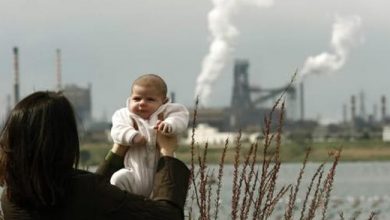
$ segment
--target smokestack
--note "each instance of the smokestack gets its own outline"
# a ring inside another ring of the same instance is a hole
[[[300,113],[301,121],[304,121],[304,89],[303,80],[300,84]]]
[[[365,103],[365,95],[363,90],[362,90],[359,95],[360,101],[360,117],[364,120],[366,120],[366,116]]]
[[[12,107],[11,106],[11,96],[9,93],[7,96],[7,103],[6,116],[7,118],[10,114],[11,110]]]
[[[18,48],[16,47],[13,48],[14,58],[14,96],[15,106],[19,101],[19,63],[18,52]]]
[[[378,108],[377,104],[374,104],[373,107],[372,121],[374,122],[377,121],[378,113]]]
[[[57,90],[61,90],[62,88],[62,68],[61,63],[62,65],[61,60],[61,51],[62,50],[58,49],[56,51],[56,63],[57,79]]]
[[[351,118],[352,122],[354,122],[356,118],[356,98],[353,94],[351,97]]]
[[[386,115],[386,99],[385,95],[382,95],[381,99],[381,103],[382,107],[381,106],[382,114],[382,122],[385,123],[386,121],[387,116]]]
[[[171,92],[170,94],[171,98],[171,102],[174,103],[177,101],[174,99],[176,99],[175,95],[176,97],[175,92]]]

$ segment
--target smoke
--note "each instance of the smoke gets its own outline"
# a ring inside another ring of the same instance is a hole
[[[245,4],[250,4],[262,7],[268,7],[273,4],[273,0],[213,0],[213,8],[208,15],[208,28],[210,32],[212,41],[210,45],[208,54],[204,58],[202,62],[202,68],[200,73],[197,78],[197,83],[195,91],[195,95],[199,97],[200,103],[207,105],[213,86],[221,74],[234,49],[235,44],[235,40],[239,34],[239,32],[235,26],[231,22],[232,18],[238,11],[240,5]]]
[[[361,19],[359,16],[353,16],[349,17],[336,17],[335,22],[333,25],[332,37],[330,45],[333,53],[324,52],[316,56],[311,56],[307,58],[302,69],[301,74],[301,79],[309,75],[316,74],[328,74],[333,73],[340,69],[345,63],[351,50],[361,39],[360,35]]]

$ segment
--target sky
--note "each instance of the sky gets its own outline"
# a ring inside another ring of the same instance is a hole
[[[110,118],[115,110],[124,106],[132,81],[142,73],[157,73],[166,80],[170,92],[176,92],[176,101],[193,108],[196,91],[209,89],[202,105],[212,107],[222,107],[230,105],[233,82],[233,68],[235,59],[246,59],[250,62],[249,75],[250,84],[264,88],[278,88],[287,84],[297,69],[299,73],[298,81],[303,81],[305,86],[305,117],[325,121],[341,120],[343,116],[343,105],[349,106],[351,95],[364,94],[366,114],[379,115],[380,97],[384,95],[390,98],[390,73],[388,65],[390,50],[390,26],[388,22],[390,14],[390,2],[383,0],[316,0],[266,0],[262,1],[246,0],[229,1],[225,0],[167,0],[163,1],[147,0],[93,0],[33,0],[0,0],[0,119],[4,119],[7,106],[7,95],[13,97],[13,46],[19,48],[21,98],[34,91],[56,89],[56,49],[62,49],[62,81],[63,85],[74,84],[84,87],[92,84],[92,103],[94,119]],[[340,38],[341,46],[334,40],[338,35],[334,33],[339,21],[353,18],[357,21],[356,30],[348,39]],[[329,66],[322,71],[305,74],[301,72],[309,59],[322,59],[326,54],[330,60],[334,59],[337,65]],[[228,42],[222,58],[212,55],[213,45],[219,39]],[[205,61],[209,55],[220,63],[211,72],[204,71],[210,64]],[[212,18],[219,18],[222,26],[213,27]],[[215,34],[215,30],[224,32],[221,36]]]

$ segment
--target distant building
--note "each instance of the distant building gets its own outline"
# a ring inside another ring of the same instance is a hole
[[[195,139],[195,144],[203,144],[208,143],[210,148],[211,147],[217,147],[225,144],[226,140],[229,139],[229,143],[235,142],[234,141],[236,137],[237,139],[238,133],[236,132],[219,132],[217,128],[209,126],[210,125],[204,124],[198,124],[196,128],[194,139]],[[189,144],[191,144],[192,140],[192,129],[188,129],[188,132],[187,139],[184,140],[184,143]],[[247,139],[246,135],[242,134],[242,139]]]
[[[385,142],[390,142],[390,127],[388,124],[387,126],[383,126],[382,136],[382,140]]]
[[[64,94],[69,100],[72,104],[75,111],[76,117],[79,122],[80,123],[85,126],[87,124],[91,122],[92,116],[91,86],[90,84],[87,88],[83,88],[72,84],[70,85],[66,85],[62,90]]]

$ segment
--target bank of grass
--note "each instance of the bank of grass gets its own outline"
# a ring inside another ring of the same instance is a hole
[[[280,155],[282,162],[302,162],[305,156],[305,149],[311,146],[311,152],[310,157],[308,160],[312,162],[322,162],[328,159],[328,152],[341,147],[343,152],[340,159],[340,162],[360,161],[390,161],[390,143],[387,143],[380,140],[357,140],[355,141],[336,141],[316,143],[310,143],[300,144],[292,142],[286,143],[282,143]],[[82,165],[95,166],[101,162],[108,151],[111,147],[112,143],[106,142],[87,142],[85,141],[81,143],[81,159]],[[223,145],[210,145],[208,148],[208,163],[213,164],[219,163],[220,157],[224,147]],[[188,145],[181,145],[177,151],[176,156],[187,164],[189,164],[191,160],[191,147]],[[233,145],[227,148],[225,163],[230,164],[234,162],[235,149]],[[249,151],[251,143],[243,143],[241,148],[242,152],[241,156],[243,159]],[[201,149],[204,145],[199,145]]]
[[[80,166],[83,167],[97,166],[99,164],[103,161],[105,156],[111,148],[112,147],[112,143],[106,142],[96,142],[82,141],[80,144]]]
[[[317,143],[300,144],[291,142],[292,143],[283,143],[281,146],[280,158],[282,162],[302,162],[305,156],[306,149],[310,147],[311,151],[310,157],[308,160],[312,162],[322,162],[328,160],[328,153],[335,149],[342,148],[343,152],[339,162],[362,161],[390,161],[390,143],[385,143],[379,140],[359,140],[357,141],[337,141]],[[208,163],[218,163],[224,146],[220,145],[221,146],[208,146]],[[176,156],[187,163],[189,163],[191,158],[190,146],[183,145],[178,149]],[[225,163],[233,163],[235,150],[233,146],[227,148]],[[251,143],[242,143],[241,149],[242,153],[241,157],[244,158],[249,151]]]

